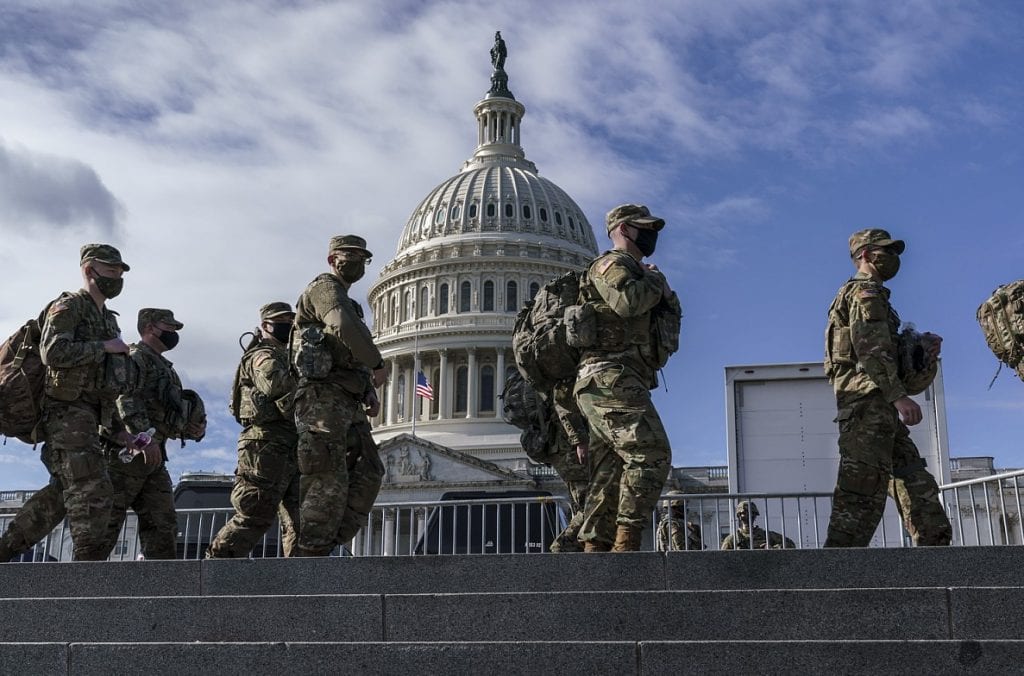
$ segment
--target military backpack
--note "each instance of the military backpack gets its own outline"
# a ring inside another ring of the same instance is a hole
[[[568,309],[578,306],[581,273],[572,270],[552,280],[541,288],[532,300],[527,302],[516,318],[513,331],[512,346],[516,363],[525,380],[538,392],[549,393],[557,382],[575,377],[580,357],[579,347],[572,347],[567,338],[565,317]]]
[[[998,287],[989,298],[979,306],[976,316],[989,348],[1000,362],[1014,369],[1020,379],[1024,379],[1024,280],[1020,280]]]
[[[45,318],[46,308],[37,318],[29,320],[0,346],[0,435],[17,438],[25,443],[34,444],[41,440],[39,426],[41,419],[41,407],[44,391],[46,368],[41,360],[40,349],[41,328]]]
[[[547,448],[549,421],[554,412],[551,404],[543,399],[518,370],[513,370],[508,375],[501,395],[503,420],[522,430],[520,440],[526,454],[532,459],[542,462],[547,460],[536,460],[544,456]]]

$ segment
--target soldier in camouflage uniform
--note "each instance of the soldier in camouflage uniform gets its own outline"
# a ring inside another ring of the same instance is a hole
[[[367,398],[368,389],[382,385],[385,375],[383,361],[367,327],[360,318],[348,295],[348,288],[363,276],[370,253],[363,238],[352,235],[331,238],[327,261],[333,272],[318,275],[303,292],[296,304],[296,319],[291,341],[294,363],[299,379],[295,403],[295,417],[298,436],[297,458],[300,475],[300,523],[296,554],[300,556],[327,556],[334,547],[344,523],[350,481],[347,455],[350,428],[366,406],[373,405]]]
[[[907,426],[919,423],[923,417],[919,406],[908,395],[908,389],[921,391],[927,383],[913,386],[900,377],[898,346],[899,318],[889,303],[890,291],[882,284],[896,275],[905,245],[902,240],[893,240],[884,229],[865,229],[850,236],[850,253],[858,272],[840,288],[830,308],[826,333],[825,370],[836,394],[838,411],[840,463],[825,547],[867,547],[882,515],[888,490],[897,500],[907,528],[917,545],[949,545],[953,531],[939,499],[939,489],[909,435]],[[929,348],[932,364],[937,359],[942,339],[934,336]],[[926,380],[934,376],[934,365]]]
[[[292,553],[295,525],[298,521],[298,471],[296,461],[297,436],[294,417],[294,399],[296,383],[289,364],[287,344],[295,315],[289,303],[275,302],[261,307],[259,333],[244,353],[236,373],[232,396],[231,411],[243,428],[238,441],[238,464],[235,471],[236,479],[231,495],[235,513],[214,538],[206,554],[207,558],[245,558],[272,523],[276,513],[281,512],[286,554]]]
[[[121,444],[107,443],[108,469],[113,486],[113,504],[107,530],[107,543],[110,550],[115,546],[129,507],[136,513],[138,520],[138,535],[142,552],[147,559],[175,559],[177,523],[173,500],[171,479],[166,467],[166,440],[171,439],[187,439],[199,440],[205,435],[205,424],[189,423],[189,411],[182,395],[182,385],[172,363],[162,355],[177,345],[183,324],[175,318],[171,309],[145,308],[139,311],[137,325],[141,340],[131,346],[131,357],[138,370],[138,385],[134,390],[118,398],[117,407],[121,422],[129,434],[135,435],[155,429],[150,443],[126,463],[120,456]]]
[[[130,269],[114,246],[88,243],[81,248],[80,263],[85,287],[77,292],[65,292],[47,307],[40,340],[41,358],[47,368],[42,408],[44,445],[40,456],[50,475],[50,483],[32,495],[9,525],[0,541],[0,562],[29,550],[67,516],[70,523],[74,560],[101,560],[106,558],[105,535],[111,507],[112,488],[105,468],[98,428],[113,421],[116,396],[129,386],[125,364],[129,348],[121,339],[115,315],[104,303],[122,292],[122,274]]]
[[[656,551],[685,550],[695,550],[700,551],[704,549],[701,529],[698,524],[687,521],[684,501],[680,499],[682,493],[674,491],[664,495],[671,500],[669,507],[658,522],[656,537]]]
[[[596,325],[579,333],[594,336],[594,344],[581,346],[581,361],[574,392],[590,431],[591,477],[580,538],[587,551],[638,551],[643,531],[666,480],[670,463],[669,440],[648,391],[657,385],[656,369],[662,365],[655,332],[656,312],[673,313],[677,323],[680,313],[678,300],[664,276],[655,266],[641,262],[654,252],[658,233],[664,226],[664,220],[651,215],[646,207],[629,204],[617,207],[607,214],[606,223],[613,248],[592,261],[581,281],[581,301]],[[612,523],[617,526],[614,544],[607,537]]]
[[[720,545],[720,549],[780,549],[787,548],[792,549],[796,547],[795,543],[790,539],[774,531],[766,531],[760,527],[752,524],[760,514],[756,504],[746,500],[738,503],[736,510],[737,526],[736,532],[725,537]]]

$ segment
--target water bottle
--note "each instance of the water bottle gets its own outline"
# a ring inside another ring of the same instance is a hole
[[[152,427],[147,430],[136,435],[132,439],[130,445],[122,449],[119,453],[119,459],[124,463],[130,463],[135,457],[143,452],[144,448],[152,442],[153,436],[157,431]]]

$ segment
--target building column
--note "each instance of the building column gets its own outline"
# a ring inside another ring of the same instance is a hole
[[[451,418],[451,410],[448,401],[448,397],[449,389],[447,383],[448,359],[448,349],[439,349],[440,360],[438,386],[438,390],[436,394],[438,398],[439,419]]]
[[[417,526],[415,542],[419,542],[426,532],[427,528],[427,520],[428,510],[425,508],[420,508],[416,510],[416,522]],[[427,552],[427,543],[424,543],[424,552]]]
[[[478,414],[477,388],[478,390],[478,366],[476,356],[476,349],[472,347],[467,348],[468,356],[467,381],[467,407],[466,418],[476,418]]]
[[[398,369],[397,358],[392,358],[389,363],[390,367],[386,407],[386,425],[392,425],[395,421],[395,411],[397,395]]]
[[[384,530],[383,531],[383,541],[382,554],[385,556],[391,556],[395,555],[395,542],[396,520],[396,514],[394,509],[387,509],[383,511]]]
[[[506,350],[503,346],[496,349],[497,354],[496,363],[496,371],[494,381],[494,386],[495,390],[494,397],[496,415],[501,418],[501,407],[499,398],[503,391],[505,382],[505,354]]]
[[[415,389],[414,377],[411,365],[406,369],[405,398],[404,414],[403,421],[408,422],[412,421],[414,406],[413,396]]]

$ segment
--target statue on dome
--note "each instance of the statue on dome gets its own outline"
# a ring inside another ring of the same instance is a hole
[[[493,46],[490,51],[491,61],[493,66],[496,71],[501,71],[503,69],[507,55],[507,51],[505,43],[501,36],[500,30],[495,33],[495,41]]]

